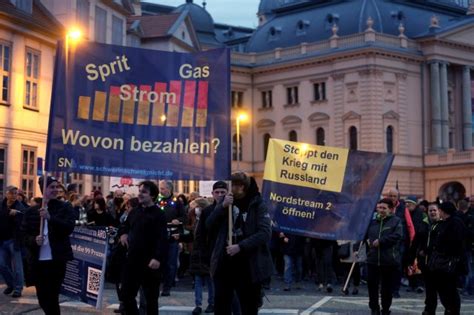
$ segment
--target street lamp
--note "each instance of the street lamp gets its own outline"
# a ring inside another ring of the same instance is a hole
[[[241,120],[243,122],[247,120],[248,119],[248,115],[245,113],[242,112],[238,114],[236,118],[236,143],[237,147],[236,151],[237,165],[237,170],[240,170],[240,124]]]

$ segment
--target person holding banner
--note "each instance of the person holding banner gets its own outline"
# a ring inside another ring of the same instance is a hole
[[[138,199],[140,204],[138,208],[132,210],[129,214],[123,225],[119,228],[120,241],[122,245],[128,248],[127,260],[125,264],[121,290],[126,315],[138,315],[139,313],[135,299],[139,289],[142,287],[146,301],[146,313],[149,315],[158,314],[158,303],[161,272],[166,263],[166,257],[168,249],[166,221],[165,214],[154,202],[158,195],[158,187],[153,181],[143,181],[139,186],[139,190]]]
[[[261,283],[272,275],[273,267],[268,244],[271,237],[271,223],[267,207],[260,195],[255,180],[243,172],[238,172],[231,175],[232,187],[232,193],[225,196],[223,202],[218,204],[206,220],[206,226],[210,231],[210,235],[216,235],[215,245],[211,257],[211,274],[214,280],[215,290],[215,314],[230,314],[234,290],[239,298],[242,314],[257,314],[261,298]],[[229,206],[233,206],[233,213],[232,244],[228,244],[229,221],[228,210]]]
[[[35,285],[38,301],[45,314],[50,315],[55,315],[60,314],[59,298],[60,288],[65,276],[67,261],[74,259],[69,237],[74,229],[76,218],[72,206],[69,202],[63,202],[57,198],[61,188],[59,182],[53,177],[47,176],[44,184],[44,177],[40,177],[39,182],[39,186],[43,193],[45,207],[38,206],[29,208],[25,214],[22,223],[21,229],[25,236],[25,241],[28,252],[27,260],[28,262],[28,267],[26,275],[26,286]]]
[[[389,315],[392,302],[393,280],[400,263],[400,253],[399,244],[402,238],[402,224],[399,218],[393,214],[394,205],[392,200],[388,198],[383,198],[377,205],[377,215],[370,223],[367,234],[367,258],[369,302],[369,306],[373,315]],[[379,301],[379,283],[381,286],[382,311],[380,308]]]

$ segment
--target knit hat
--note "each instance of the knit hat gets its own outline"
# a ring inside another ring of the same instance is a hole
[[[47,176],[46,181],[46,188],[54,182],[58,182],[58,181],[55,177],[51,176]],[[40,187],[41,192],[44,193],[43,190],[44,176],[40,176],[42,177],[39,177],[38,183]]]
[[[455,206],[452,202],[446,201],[442,203],[441,203],[439,207],[440,210],[449,215],[453,215],[457,210]]]
[[[413,195],[409,195],[411,196],[407,196],[405,199],[406,204],[407,203],[411,203],[416,205],[417,203],[417,197]]]
[[[228,190],[228,186],[226,182],[224,181],[218,181],[214,183],[212,188],[214,189],[212,190],[220,189],[224,189]]]

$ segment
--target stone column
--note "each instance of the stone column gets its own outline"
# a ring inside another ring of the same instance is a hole
[[[431,135],[432,151],[440,151],[442,143],[441,118],[440,90],[440,83],[439,62],[432,62],[430,65],[430,86],[431,108]]]
[[[470,150],[472,147],[472,119],[473,111],[472,113],[471,94],[471,77],[470,73],[471,69],[470,66],[463,66],[462,83],[462,88],[463,122],[463,150]]]
[[[447,63],[441,61],[440,66],[440,97],[441,119],[441,146],[442,150],[447,150],[449,147],[449,120],[448,97],[448,91],[447,68]]]

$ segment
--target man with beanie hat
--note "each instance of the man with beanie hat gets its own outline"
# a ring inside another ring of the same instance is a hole
[[[58,200],[57,197],[61,189],[60,184],[54,177],[48,176],[46,179],[45,191],[43,191],[44,178],[40,176],[39,185],[46,203],[46,207],[37,206],[29,208],[24,216],[21,229],[25,236],[25,241],[28,252],[28,269],[26,275],[26,286],[35,285],[38,301],[45,314],[50,315],[55,315],[60,314],[59,299],[60,288],[65,276],[66,266],[66,262],[73,259],[73,254],[69,238],[69,236],[73,231],[75,223],[75,217],[71,203]],[[43,219],[43,230],[40,232],[40,226]]]
[[[439,206],[440,220],[437,237],[434,241],[432,254],[428,262],[428,267],[436,291],[439,295],[441,302],[445,309],[445,314],[460,314],[460,306],[461,308],[460,297],[457,288],[457,280],[458,276],[464,274],[462,259],[465,246],[464,242],[466,233],[464,224],[460,218],[455,214],[457,210],[453,203],[446,201]]]
[[[255,180],[243,172],[238,172],[231,175],[232,187],[232,194],[227,194],[222,201],[217,204],[214,210],[206,220],[206,226],[215,238],[215,244],[211,255],[210,270],[215,286],[215,314],[230,314],[232,301],[235,291],[240,302],[241,314],[257,314],[261,301],[261,284],[271,276],[273,268],[270,251],[268,246],[271,236],[271,223],[267,208],[261,197]],[[230,205],[232,209],[232,244],[228,244],[229,221],[228,210]]]

